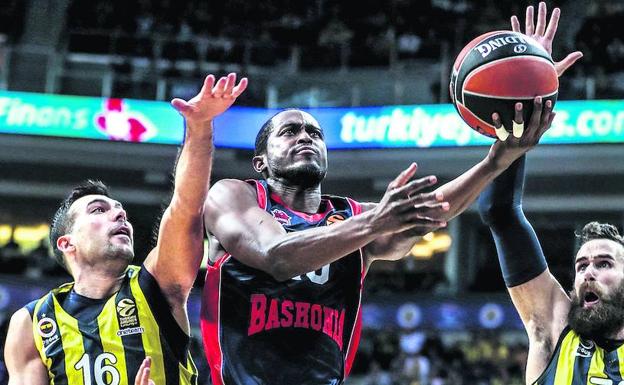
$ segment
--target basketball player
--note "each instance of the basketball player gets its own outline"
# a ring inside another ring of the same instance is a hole
[[[624,284],[624,239],[613,225],[592,222],[585,225],[580,236],[581,244],[574,261],[575,271],[574,288],[568,295],[549,271],[541,247],[533,229],[522,212],[522,200],[524,176],[524,157],[515,163],[486,189],[479,200],[479,211],[493,234],[504,279],[513,302],[525,326],[529,339],[529,349],[526,372],[526,384],[551,385],[622,384],[624,379]]]
[[[512,141],[495,141],[485,159],[456,179],[432,192],[422,192],[437,182],[433,176],[412,180],[418,167],[413,163],[391,182],[379,204],[359,203],[349,198],[321,194],[321,183],[327,171],[327,152],[322,129],[314,117],[300,110],[281,111],[266,122],[257,135],[253,167],[264,179],[248,181],[226,179],[216,183],[209,192],[205,212],[205,224],[208,232],[214,235],[224,250],[208,267],[201,314],[202,334],[214,384],[240,385],[297,384],[342,384],[350,371],[359,340],[361,293],[364,276],[374,260],[397,260],[403,257],[420,236],[440,227],[470,205],[484,187],[512,163],[536,144],[552,122],[552,105],[541,106],[541,98],[535,98],[533,113],[521,139]]]
[[[6,343],[6,359],[11,385],[71,384],[90,385],[126,385],[131,383],[147,385],[150,377],[159,385],[196,383],[197,371],[188,351],[190,328],[185,304],[195,279],[203,252],[202,212],[211,174],[213,119],[230,107],[247,86],[247,79],[242,79],[236,87],[236,74],[231,74],[216,81],[212,74],[207,77],[199,94],[187,102],[176,98],[171,103],[185,117],[186,127],[185,140],[176,166],[174,195],[162,218],[157,244],[141,267],[129,265],[133,258],[133,229],[121,204],[109,196],[108,191],[102,183],[90,181],[78,187],[63,201],[52,222],[50,236],[56,257],[74,278],[74,282],[61,286],[16,312],[12,317]]]

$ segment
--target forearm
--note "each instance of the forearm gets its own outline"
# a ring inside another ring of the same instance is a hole
[[[487,185],[503,171],[505,170],[505,166],[497,165],[488,156],[463,174],[451,181],[439,187],[435,192],[442,192],[445,201],[449,202],[450,206],[448,211],[443,214],[443,219],[449,220],[460,214],[468,208],[477,198]]]
[[[203,255],[203,235],[202,220],[203,206],[207,195],[210,178],[213,148],[212,141],[212,127],[188,124],[185,136],[185,142],[182,147],[176,164],[173,196],[169,205],[163,214],[159,230],[157,247],[146,259],[145,266],[155,278],[172,303],[184,303],[189,292],[195,280]]]
[[[265,267],[277,280],[284,280],[319,269],[326,265],[339,259],[363,247],[375,239],[378,235],[369,223],[370,213],[364,213],[330,226],[324,226],[299,232],[291,232],[269,244],[265,251]]]
[[[185,138],[176,166],[175,171],[174,191],[172,199],[171,206],[177,211],[182,211],[191,215],[200,216],[203,209],[204,202],[206,198],[210,181],[213,149],[212,120],[204,123],[191,122],[187,122]]]
[[[547,267],[542,250],[534,230],[526,218],[522,210],[522,202],[524,179],[524,168],[525,158],[523,157],[513,164],[484,191],[479,200],[479,211],[483,220],[489,227],[493,236],[506,285],[512,287],[525,283],[541,274]]]

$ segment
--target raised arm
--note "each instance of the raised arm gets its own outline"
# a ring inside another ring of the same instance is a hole
[[[514,304],[526,328],[530,343],[527,367],[527,380],[535,381],[546,367],[560,334],[564,328],[570,306],[570,300],[560,285],[549,271],[540,244],[532,227],[523,213],[522,202],[525,158],[522,157],[492,183],[479,197],[479,211],[483,220],[489,227],[495,242],[503,277]]]
[[[185,309],[185,304],[195,279],[203,253],[203,234],[202,221],[203,207],[207,194],[211,173],[213,146],[213,119],[228,109],[246,88],[247,81],[244,77],[236,87],[236,74],[230,74],[226,77],[222,77],[216,84],[213,74],[207,77],[199,94],[187,102],[180,99],[174,99],[171,104],[185,117],[186,127],[184,142],[176,164],[173,197],[161,220],[157,244],[145,260],[145,267],[155,278],[168,301],[174,316],[182,328],[188,332],[188,321]]]
[[[459,214],[472,204],[478,195],[489,182],[503,171],[513,162],[538,143],[534,140],[523,140],[511,146],[502,139],[492,146],[487,158],[454,180],[442,186],[438,189],[450,203],[451,207],[445,218],[450,219]],[[557,30],[560,17],[559,7],[554,9],[550,19],[547,24],[547,8],[545,2],[540,2],[537,16],[537,20],[535,24],[534,7],[530,6],[526,8],[525,34],[533,38],[541,44],[550,55],[552,52],[553,41]],[[569,54],[561,61],[555,63],[556,73],[560,76],[578,60],[583,56],[579,50]],[[515,14],[511,19],[512,31],[521,32],[520,22]],[[538,127],[536,132],[540,135],[529,137],[538,140],[548,127]],[[541,102],[536,102],[534,109],[541,109]],[[528,128],[532,130],[536,128]]]
[[[285,280],[320,268],[362,247],[381,235],[398,231],[423,227],[438,227],[441,223],[435,219],[419,217],[421,212],[417,207],[420,201],[433,199],[431,194],[416,194],[422,189],[434,183],[434,179],[428,177],[411,181],[400,186],[390,185],[381,202],[374,209],[335,224],[302,231],[287,233],[273,217],[258,207],[255,190],[246,183],[238,180],[223,180],[215,184],[210,191],[205,210],[205,222],[208,232],[214,234],[226,251],[243,263],[266,272],[278,280]],[[413,176],[417,167],[414,163],[397,178],[405,179],[405,175]]]
[[[486,186],[512,163],[536,145],[541,137],[550,127],[553,118],[552,105],[548,103],[542,110],[541,98],[535,98],[533,113],[526,129],[514,132],[514,140],[498,140],[492,145],[486,158],[455,179],[441,186],[433,192],[438,200],[448,202],[448,207],[444,205],[436,218],[447,221],[462,213],[473,203]],[[395,260],[403,258],[419,237],[426,233],[414,229],[409,231],[387,235],[377,239],[366,248],[366,256],[369,263],[375,260]],[[522,121],[522,103],[517,103],[515,113],[519,121]]]
[[[6,366],[9,374],[9,380],[8,385],[45,385],[49,384],[47,369],[44,365],[36,348],[33,333],[33,328],[31,316],[26,308],[22,308],[13,315],[10,322],[4,349]]]

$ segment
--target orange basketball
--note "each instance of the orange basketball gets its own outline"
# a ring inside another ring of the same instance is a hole
[[[496,138],[491,116],[493,112],[498,112],[506,129],[511,132],[514,113],[514,103],[523,102],[523,115],[525,123],[530,118],[533,108],[533,99],[537,96],[542,96],[544,104],[548,99],[554,104],[557,98],[559,83],[552,59],[543,47],[535,40],[523,34],[510,31],[494,31],[479,36],[466,45],[459,54],[453,66],[450,84],[451,99],[461,117],[470,127],[487,136]]]

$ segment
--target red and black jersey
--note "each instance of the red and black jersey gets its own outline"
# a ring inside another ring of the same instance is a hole
[[[342,385],[350,370],[359,340],[361,319],[360,309],[362,284],[366,268],[362,253],[358,250],[318,270],[281,282],[264,272],[241,263],[232,255],[226,254],[208,268],[202,301],[201,326],[206,353],[210,366],[213,383],[217,385]],[[311,215],[295,211],[285,206],[278,196],[270,194],[265,181],[250,181],[256,188],[259,206],[268,212],[289,232],[328,225],[361,213],[360,205],[352,199],[323,195],[319,213]]]

